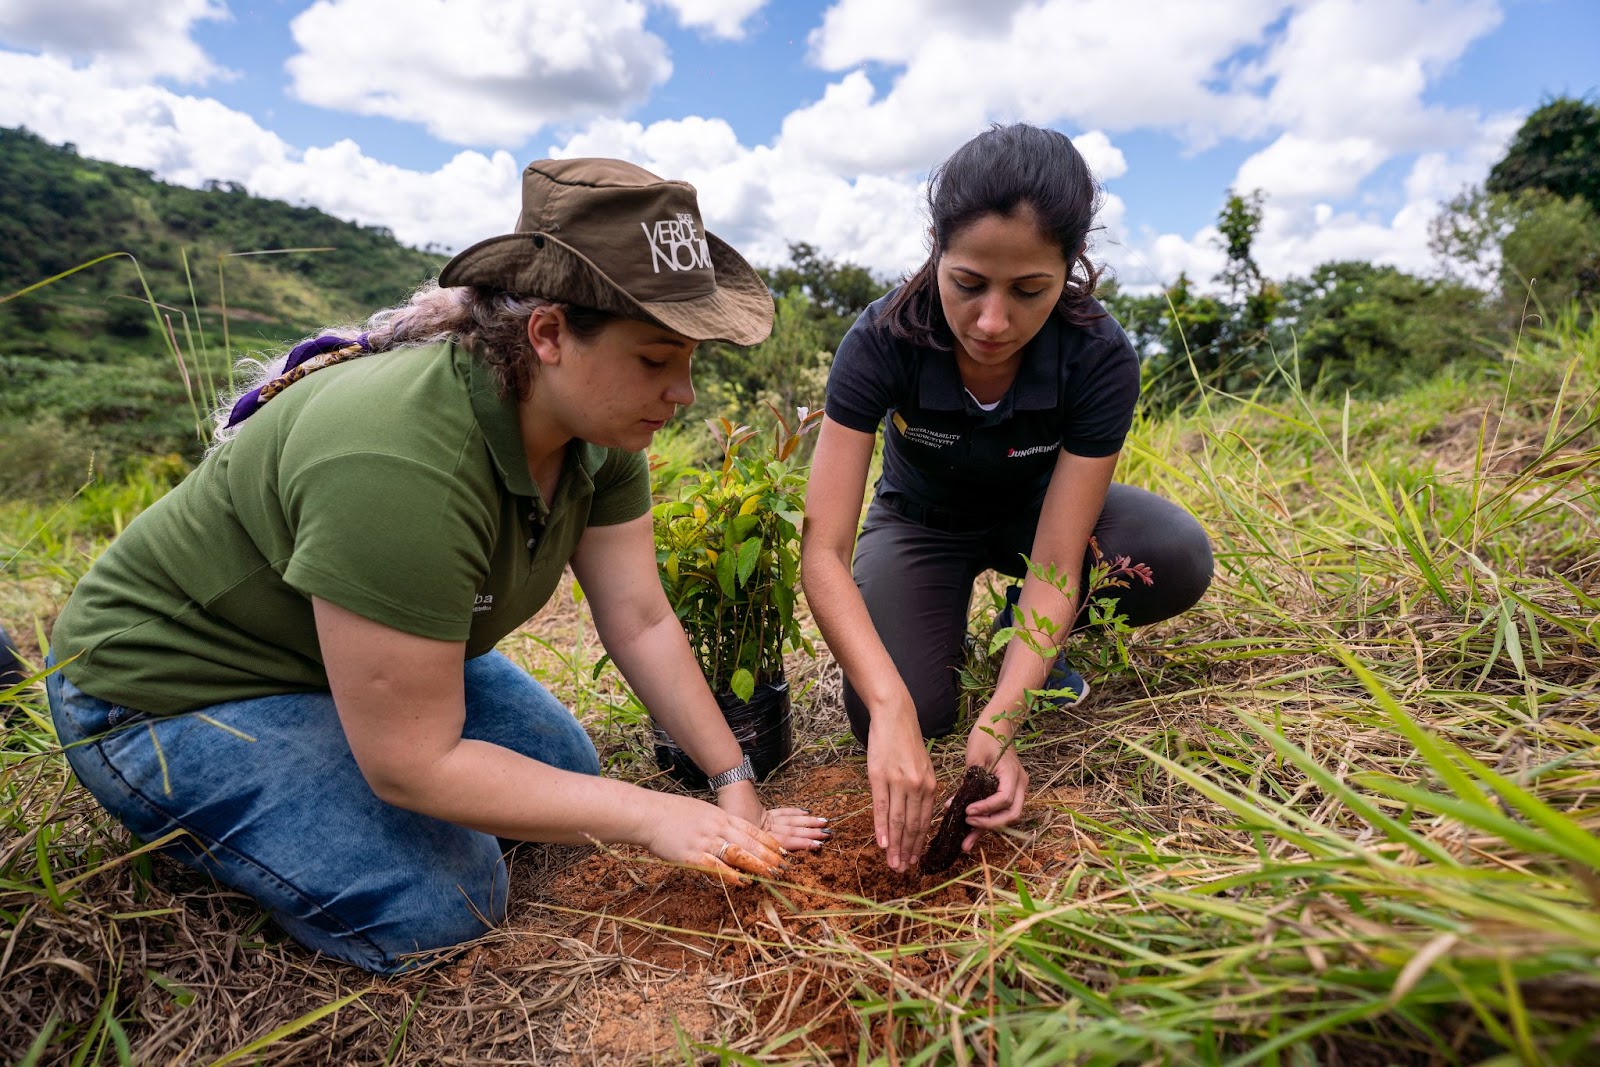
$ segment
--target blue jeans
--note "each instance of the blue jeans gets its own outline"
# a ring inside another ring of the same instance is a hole
[[[47,678],[47,695],[59,738],[80,782],[139,838],[150,841],[180,829],[187,832],[167,848],[175,858],[255,898],[294,939],[314,950],[381,974],[406,970],[484,933],[506,915],[508,873],[496,837],[390,805],[375,796],[356,765],[329,692],[295,693],[224,703],[181,715],[151,715],[96,699],[55,671]],[[465,663],[466,738],[492,742],[559,768],[591,775],[601,771],[593,744],[568,709],[499,652]]]

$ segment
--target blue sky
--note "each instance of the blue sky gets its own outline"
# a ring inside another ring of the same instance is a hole
[[[1551,94],[1592,95],[1600,86],[1600,5],[1590,0],[1060,0],[562,0],[0,0],[0,125],[23,125],[50,139],[190,185],[214,178],[392,230],[410,243],[453,249],[507,228],[516,212],[517,173],[528,160],[552,155],[615,154],[699,185],[708,224],[759,262],[777,263],[796,239],[892,276],[922,256],[921,185],[931,165],[989,122],[1025,119],[1072,135],[1106,186],[1099,253],[1128,285],[1170,281],[1181,269],[1203,281],[1220,265],[1211,225],[1229,186],[1263,189],[1268,204],[1257,256],[1271,275],[1303,274],[1329,258],[1363,258],[1428,272],[1427,225],[1442,201],[1483,178],[1526,113]]]

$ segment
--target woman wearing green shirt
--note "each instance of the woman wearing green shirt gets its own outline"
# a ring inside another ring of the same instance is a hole
[[[616,160],[538,161],[524,172],[522,211],[514,231],[467,248],[407,304],[375,315],[364,328],[311,339],[269,367],[220,420],[219,443],[184,483],[133,522],[78,585],[54,628],[48,696],[60,737],[80,781],[143,840],[183,831],[170,846],[180,859],[253,896],[304,945],[376,972],[394,972],[476,936],[505,915],[507,878],[499,840],[627,842],[731,880],[775,870],[784,850],[819,846],[825,822],[796,809],[764,810],[747,765],[697,667],[656,575],[645,446],[677,408],[691,402],[690,357],[702,339],[753,345],[770,332],[772,297],[748,263],[703,228],[694,189]],[[584,588],[603,643],[646,708],[719,787],[713,804],[602,778],[594,747],[569,711],[493,646],[540,609],[569,565]]]

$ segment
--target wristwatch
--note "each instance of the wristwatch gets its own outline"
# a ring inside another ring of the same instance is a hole
[[[745,754],[740,763],[732,768],[708,778],[708,786],[713,790],[719,790],[740,781],[754,780],[755,774],[749,755]]]

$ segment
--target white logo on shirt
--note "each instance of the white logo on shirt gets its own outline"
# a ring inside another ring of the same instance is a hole
[[[473,610],[473,614],[488,612],[492,610],[493,604],[493,594],[477,594],[475,597]]]
[[[707,240],[697,232],[692,213],[681,213],[674,219],[662,219],[653,224],[641,223],[650,246],[653,270],[658,274],[664,262],[670,270],[677,271],[711,268]]]
[[[955,433],[910,425],[898,411],[893,414],[893,423],[905,440],[931,448],[943,448],[958,444],[961,440],[961,436]]]

